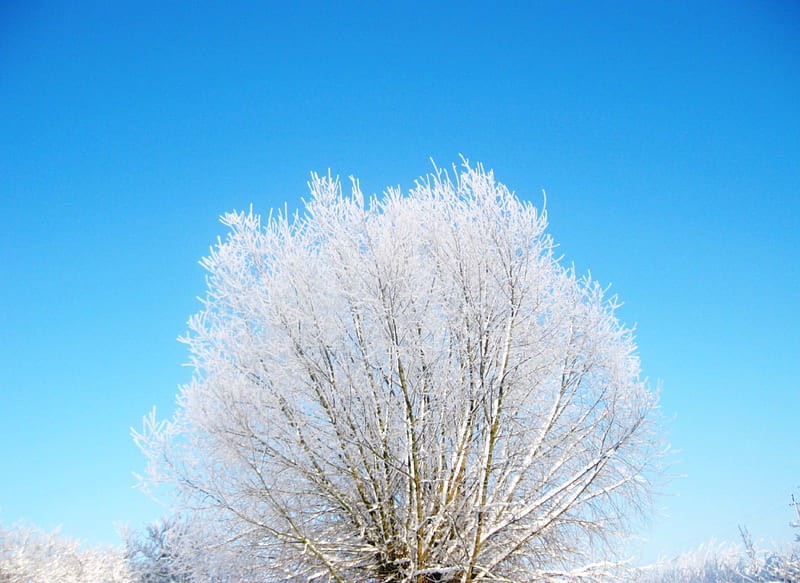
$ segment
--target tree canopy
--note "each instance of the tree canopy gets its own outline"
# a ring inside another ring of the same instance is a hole
[[[658,400],[641,377],[632,334],[615,316],[616,303],[598,283],[561,265],[546,229],[546,214],[515,196],[485,168],[466,164],[453,175],[437,169],[406,194],[391,188],[381,197],[365,198],[355,180],[347,196],[337,178],[313,175],[305,211],[293,217],[278,213],[264,220],[252,211],[227,213],[222,220],[231,231],[201,263],[208,271],[208,289],[201,312],[190,319],[187,337],[195,378],[182,389],[174,419],[160,422],[150,415],[136,439],[150,459],[150,480],[175,485],[179,505],[220,521],[234,545],[261,561],[264,581],[370,582],[592,580],[611,575],[613,551],[639,513],[646,510],[662,448],[654,409]]]

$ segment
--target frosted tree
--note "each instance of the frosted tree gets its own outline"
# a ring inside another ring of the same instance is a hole
[[[48,533],[33,526],[19,524],[9,528],[0,528],[0,583],[134,583],[134,579],[121,553],[113,548],[82,548],[81,542],[59,534],[57,530]]]
[[[259,564],[254,561],[249,550],[238,545],[232,545],[224,529],[217,529],[215,524],[200,517],[174,515],[151,523],[141,531],[130,531],[126,533],[126,558],[129,569],[136,583],[246,583],[258,580]]]
[[[176,516],[154,522],[146,526],[143,533],[126,532],[126,549],[125,556],[130,569],[138,583],[194,583],[193,569],[198,557],[202,552],[189,535],[190,525]]]
[[[394,189],[366,201],[356,181],[347,197],[336,178],[313,175],[305,211],[297,216],[272,215],[264,223],[254,212],[226,214],[222,220],[231,230],[202,263],[209,273],[204,309],[189,321],[188,343],[195,379],[182,389],[174,419],[161,422],[151,415],[135,438],[149,458],[149,480],[173,485],[181,505],[225,523],[232,541],[262,561],[262,581],[379,582],[599,580],[613,575],[612,554],[647,501],[661,449],[653,414],[656,398],[642,380],[632,334],[614,318],[616,305],[597,283],[560,266],[546,228],[546,216],[495,181],[492,173],[466,163],[454,179],[442,170],[420,180],[406,196]]]

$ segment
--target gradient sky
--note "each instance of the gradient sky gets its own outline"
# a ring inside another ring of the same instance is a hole
[[[166,511],[133,487],[145,463],[129,435],[154,404],[163,415],[171,413],[178,386],[189,379],[186,348],[176,341],[206,288],[199,260],[225,231],[216,218],[231,209],[299,206],[311,171],[357,176],[368,194],[396,184],[407,190],[418,176],[465,156],[495,170],[496,178],[538,206],[545,189],[552,233],[567,261],[605,283],[625,302],[618,315],[636,328],[644,372],[661,390],[677,477],[658,501],[663,513],[643,530],[645,559],[688,549],[711,538],[737,540],[739,523],[755,538],[788,542],[793,536],[790,494],[800,495],[800,273],[800,5],[791,0],[599,2],[537,1],[507,3],[433,2],[215,3],[70,1],[3,2],[0,6],[0,210],[5,218],[0,253],[0,522],[29,521],[95,543],[118,543],[114,523],[144,524]]]

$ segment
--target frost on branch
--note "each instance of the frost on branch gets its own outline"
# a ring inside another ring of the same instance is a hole
[[[657,469],[660,447],[651,417],[657,399],[641,380],[632,335],[614,317],[615,304],[597,283],[558,264],[543,213],[514,196],[487,171],[467,164],[455,180],[440,171],[419,181],[407,196],[391,189],[381,198],[365,199],[355,181],[351,196],[343,195],[338,180],[314,175],[305,212],[296,217],[231,213],[222,217],[231,232],[202,263],[209,273],[204,309],[190,320],[186,341],[195,371],[193,382],[182,389],[175,419],[163,425],[150,418],[138,440],[151,461],[150,475],[177,486],[181,506],[225,522],[233,544],[262,559],[264,581],[362,581],[366,582],[592,580],[610,576],[610,556],[632,520],[647,507],[651,473]]]

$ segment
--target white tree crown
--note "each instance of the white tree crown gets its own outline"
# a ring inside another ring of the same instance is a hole
[[[653,413],[657,398],[642,379],[632,333],[615,318],[616,303],[596,282],[558,264],[545,215],[495,181],[492,172],[466,164],[454,179],[441,170],[419,181],[407,195],[391,189],[382,197],[365,199],[356,181],[346,197],[337,178],[313,175],[305,212],[293,218],[272,214],[266,222],[251,211],[224,215],[230,233],[202,263],[209,273],[204,309],[190,320],[187,342],[195,370],[194,381],[182,390],[175,419],[165,424],[150,419],[136,438],[151,460],[150,476],[179,486],[183,504],[218,514],[250,552],[263,554],[265,581],[510,581],[598,579],[609,573],[608,552],[636,514],[646,507],[661,448]]]

